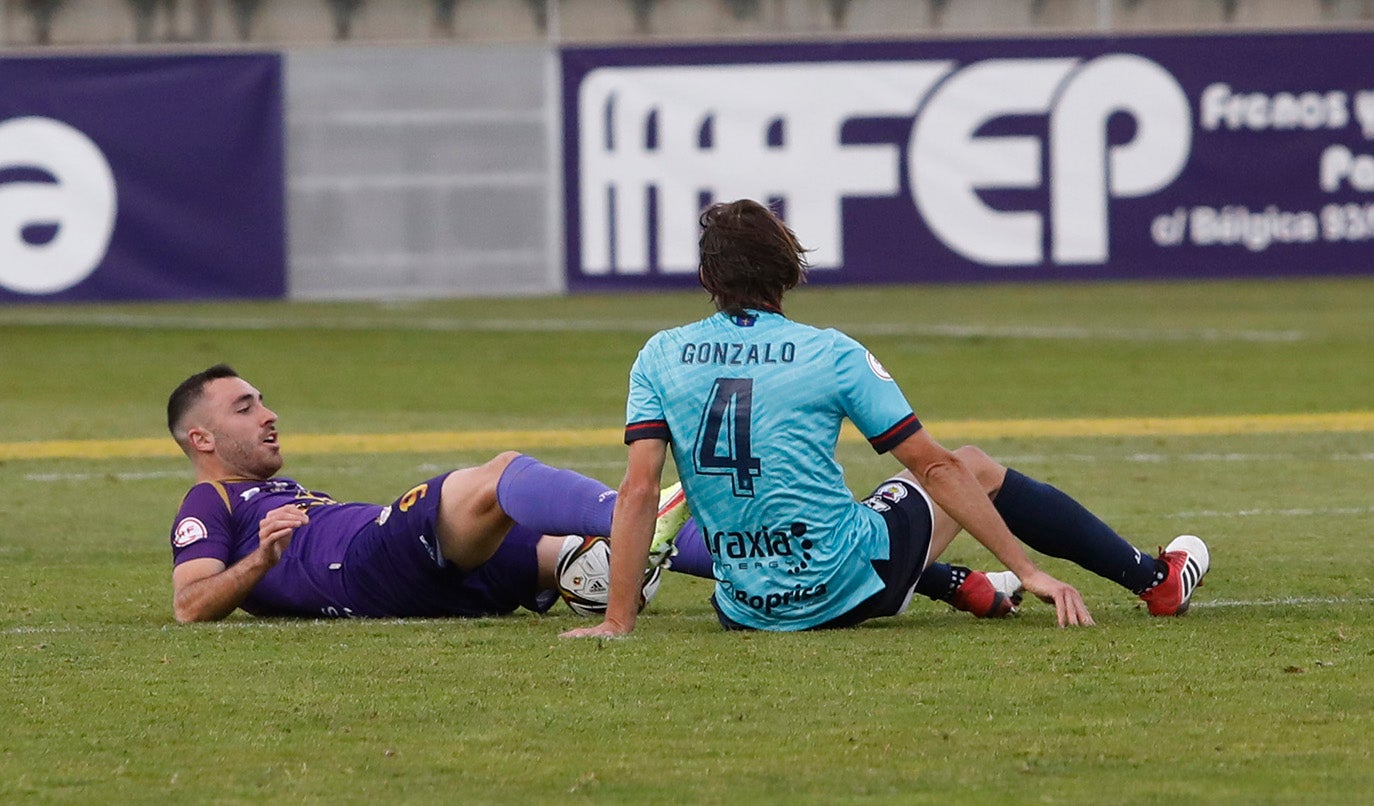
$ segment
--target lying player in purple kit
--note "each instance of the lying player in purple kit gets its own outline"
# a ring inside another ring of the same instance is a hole
[[[191,376],[174,391],[168,402],[168,429],[194,465],[196,482],[181,505],[172,531],[174,614],[178,622],[219,620],[240,608],[251,614],[317,617],[423,617],[499,615],[524,607],[542,613],[558,600],[554,570],[560,555],[582,541],[562,535],[609,535],[615,492],[600,482],[514,452],[504,452],[479,467],[454,470],[413,487],[389,506],[337,502],[288,478],[275,477],[283,464],[276,427],[277,415],[265,406],[260,392],[223,363]]]
[[[276,414],[265,406],[260,392],[223,363],[189,377],[168,398],[168,427],[194,466],[196,483],[186,495],[172,527],[174,614],[179,622],[222,620],[237,608],[259,616],[350,617],[429,617],[502,615],[523,607],[541,613],[558,601],[555,573],[559,560],[582,543],[580,535],[608,535],[617,493],[604,484],[568,470],[549,467],[514,451],[500,454],[482,466],[452,471],[415,486],[390,505],[339,502],[276,474],[284,464],[277,439]],[[676,497],[661,519],[663,541],[651,563],[679,572],[711,579],[712,561],[697,525]],[[966,583],[934,597],[982,617],[1012,613],[1015,578],[955,568]]]

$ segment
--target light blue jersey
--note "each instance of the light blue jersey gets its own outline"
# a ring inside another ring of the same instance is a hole
[[[753,312],[741,319],[720,313],[701,321],[655,334],[641,350],[630,374],[626,443],[645,438],[668,438],[691,511],[703,528],[714,562],[717,604],[727,617],[744,626],[776,630],[807,629],[844,614],[884,586],[870,562],[889,558],[886,526],[879,514],[855,501],[834,456],[841,424],[847,416],[881,453],[889,450],[922,427],[903,394],[880,364],[863,346],[843,333],[794,323],[780,314]]]

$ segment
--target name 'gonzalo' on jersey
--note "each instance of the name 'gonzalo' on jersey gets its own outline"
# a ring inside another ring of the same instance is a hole
[[[787,363],[792,363],[796,357],[796,347],[793,342],[789,342],[756,344],[720,342],[689,343],[683,346],[680,358],[681,364],[716,365],[753,365]]]

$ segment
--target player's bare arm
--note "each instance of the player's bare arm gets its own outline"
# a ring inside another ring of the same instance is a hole
[[[614,513],[610,539],[612,544],[610,591],[605,621],[593,627],[576,629],[563,633],[563,637],[616,637],[629,634],[634,629],[640,604],[639,598],[656,520],[660,485],[667,452],[667,442],[647,438],[630,444],[626,475],[619,491]]]
[[[307,514],[291,504],[269,511],[259,525],[259,548],[231,566],[213,558],[199,558],[177,565],[173,572],[174,616],[179,623],[215,621],[225,618],[241,604],[255,585],[278,563],[296,529],[308,522]]]
[[[991,503],[976,478],[957,455],[943,447],[922,428],[893,449],[893,456],[911,471],[933,499],[968,532],[1019,577],[1024,588],[1043,601],[1054,604],[1059,626],[1092,626],[1094,622],[1079,592],[1074,588],[1039,569],[1021,547]]]

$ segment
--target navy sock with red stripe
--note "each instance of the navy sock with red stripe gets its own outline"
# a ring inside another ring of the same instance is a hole
[[[941,562],[935,562],[930,564],[922,573],[915,586],[916,592],[933,600],[940,601],[948,601],[953,594],[967,577],[970,569],[963,567],[957,567]]]

